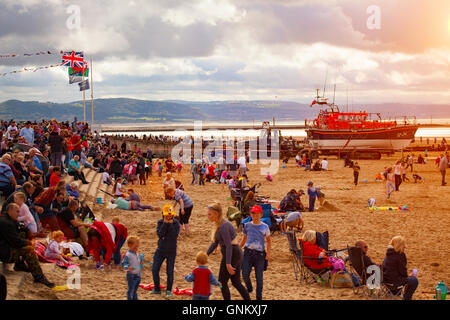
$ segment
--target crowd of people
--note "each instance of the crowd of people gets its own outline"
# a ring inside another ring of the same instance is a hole
[[[139,238],[128,234],[127,227],[116,218],[111,222],[83,220],[90,209],[86,203],[80,202],[79,182],[88,184],[83,168],[100,172],[104,184],[113,186],[113,203],[121,210],[149,210],[161,212],[162,216],[156,227],[157,244],[152,263],[152,274],[155,287],[151,294],[161,294],[159,273],[162,263],[166,261],[167,284],[165,296],[172,296],[177,245],[180,235],[190,237],[189,220],[195,203],[185,191],[181,181],[176,179],[183,169],[183,164],[174,162],[171,158],[153,160],[152,150],[140,150],[135,146],[129,150],[126,142],[119,146],[107,137],[91,131],[87,124],[43,120],[39,123],[7,121],[0,122],[0,190],[5,200],[0,218],[0,257],[2,261],[15,263],[14,270],[31,272],[35,281],[51,287],[55,285],[44,276],[35,251],[36,238],[49,237],[45,256],[66,264],[71,262],[61,250],[62,239],[79,243],[82,247],[82,258],[92,253],[98,269],[114,264],[127,271],[128,299],[136,299],[144,262],[139,253]],[[208,299],[212,292],[211,284],[219,286],[224,300],[230,299],[229,280],[244,300],[249,300],[254,287],[249,276],[254,268],[256,281],[256,299],[263,299],[263,273],[267,268],[271,253],[271,230],[263,218],[262,200],[258,198],[256,189],[249,184],[248,154],[226,160],[226,152],[218,161],[211,158],[191,160],[192,185],[201,187],[208,183],[222,184],[230,193],[231,198],[242,212],[238,225],[243,218],[251,219],[242,226],[241,240],[219,203],[212,204],[205,209],[208,219],[213,225],[210,248],[195,255],[197,267],[185,279],[193,284],[193,299]],[[310,181],[307,185],[307,191],[291,189],[281,201],[277,215],[271,215],[282,234],[291,229],[302,232],[306,223],[301,211],[315,211],[315,200],[324,201],[323,189]],[[408,286],[403,298],[410,299],[417,285],[417,278],[409,276],[406,271],[405,240],[396,236],[390,243],[382,266],[384,276],[392,283]],[[162,182],[164,198],[175,202],[162,207],[142,204],[139,195],[132,189],[133,185],[145,185],[154,170],[159,176],[166,175]],[[387,167],[385,178],[389,184],[388,195],[407,179],[405,171],[410,167],[413,173],[413,156],[397,163],[394,172]],[[302,242],[305,252],[322,260],[323,266],[333,269],[326,252],[317,245],[314,230],[303,231]],[[329,171],[326,157],[313,163],[308,154],[296,156],[297,165],[311,171]],[[208,256],[219,247],[222,257],[217,279],[208,267]],[[361,169],[358,162],[345,163],[353,169],[355,186]],[[166,143],[178,141],[169,138],[148,136],[145,141]],[[442,155],[438,164],[445,180],[445,170],[448,165],[447,155]],[[367,254],[367,244],[359,240],[356,244]],[[307,206],[300,200],[304,194],[310,199]],[[121,249],[126,242],[128,248],[122,260]],[[73,176],[73,182],[66,183],[66,176]],[[360,279],[353,277],[354,285],[360,285]],[[366,256],[368,266],[373,262]],[[179,206],[178,215],[174,209]]]

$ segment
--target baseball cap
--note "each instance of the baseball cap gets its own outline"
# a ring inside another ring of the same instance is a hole
[[[313,185],[313,182],[311,181],[309,181],[307,185],[307,186],[312,185]]]
[[[303,190],[299,190],[298,193],[302,194],[306,194],[305,193]]]
[[[171,204],[167,204],[163,206],[162,211],[164,216],[173,215],[175,215],[175,212],[173,206]]]
[[[261,206],[257,205],[256,205],[252,207],[250,213],[262,213],[262,209]]]

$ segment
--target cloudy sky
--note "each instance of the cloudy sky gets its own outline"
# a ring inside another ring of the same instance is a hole
[[[333,83],[337,83],[337,101],[343,103],[348,99],[360,103],[390,102],[446,104],[450,103],[450,0],[203,0],[102,0],[98,1],[30,0],[0,0],[0,55],[31,53],[50,50],[67,50],[84,51],[86,57],[94,61],[93,69],[95,98],[124,97],[159,100],[178,99],[195,101],[277,99],[310,103],[316,88],[323,88],[326,75],[328,79],[327,91],[331,92]],[[79,100],[82,96],[76,84],[68,85],[67,67],[0,76],[0,101],[12,99],[64,102]],[[0,73],[36,66],[42,66],[60,63],[60,55],[30,57],[0,58]],[[80,15],[75,15],[78,7]]]

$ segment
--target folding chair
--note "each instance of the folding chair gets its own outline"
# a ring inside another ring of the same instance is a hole
[[[354,294],[358,294],[360,289],[364,295],[368,297],[375,297],[377,300],[380,295],[382,291],[381,288],[375,288],[371,289],[367,287],[367,266],[365,266],[364,262],[362,249],[359,247],[347,247],[348,252],[349,266],[350,272],[360,278],[360,284],[358,287],[354,286],[353,287]]]
[[[288,231],[286,233],[289,245],[289,249],[291,254],[291,260],[296,280],[298,280],[298,275],[301,271],[301,252],[297,244],[297,240],[296,235],[294,231]]]
[[[316,257],[310,257],[301,255],[302,278],[307,284],[311,284],[311,283],[324,281],[322,277],[330,271],[330,269],[328,268],[316,269],[312,269],[308,267],[305,263],[305,259],[308,260],[321,260],[320,258]],[[300,250],[303,255],[303,243],[300,239],[299,244],[300,242]],[[327,281],[328,283],[329,279],[329,277]]]
[[[384,281],[383,270],[381,270],[381,289],[380,296],[384,298],[402,298],[403,296],[404,290],[406,286],[405,285],[401,285],[397,286],[391,283],[387,282]]]
[[[303,256],[303,252],[302,245],[298,246],[298,242],[295,231],[287,231],[286,234],[288,239],[291,258],[296,279],[297,281],[300,274],[300,281],[310,284],[317,282],[318,279],[327,272],[330,271],[326,268],[317,270],[310,269],[304,264],[304,259],[320,259],[313,257],[307,257]],[[302,243],[300,240],[300,244]]]

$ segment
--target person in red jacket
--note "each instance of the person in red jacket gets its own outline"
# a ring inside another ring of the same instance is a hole
[[[185,280],[189,282],[194,282],[193,287],[193,300],[209,300],[209,296],[212,294],[211,285],[212,284],[220,287],[220,284],[207,265],[208,263],[208,257],[205,251],[201,251],[197,253],[196,262],[198,267],[193,270],[192,273],[185,276]]]
[[[95,221],[90,227],[88,234],[88,244],[86,250],[88,256],[92,250],[97,268],[102,270],[103,266],[99,257],[102,255],[104,259],[103,261],[106,265],[110,264],[112,258],[118,253],[119,257],[118,260],[120,265],[120,250],[127,236],[127,231],[126,227],[119,223],[106,223],[99,221]],[[117,261],[117,257],[115,261]]]
[[[333,265],[330,261],[326,251],[320,247],[316,243],[316,231],[311,230],[307,230],[303,235],[301,240],[303,245],[303,250],[304,262],[307,267],[312,271],[317,274],[321,273],[321,271],[326,270],[333,271]],[[353,285],[357,288],[360,284],[360,280],[357,276],[349,272],[345,267],[343,270],[338,270],[349,274],[352,279]],[[309,259],[305,257],[310,257],[316,259]]]

